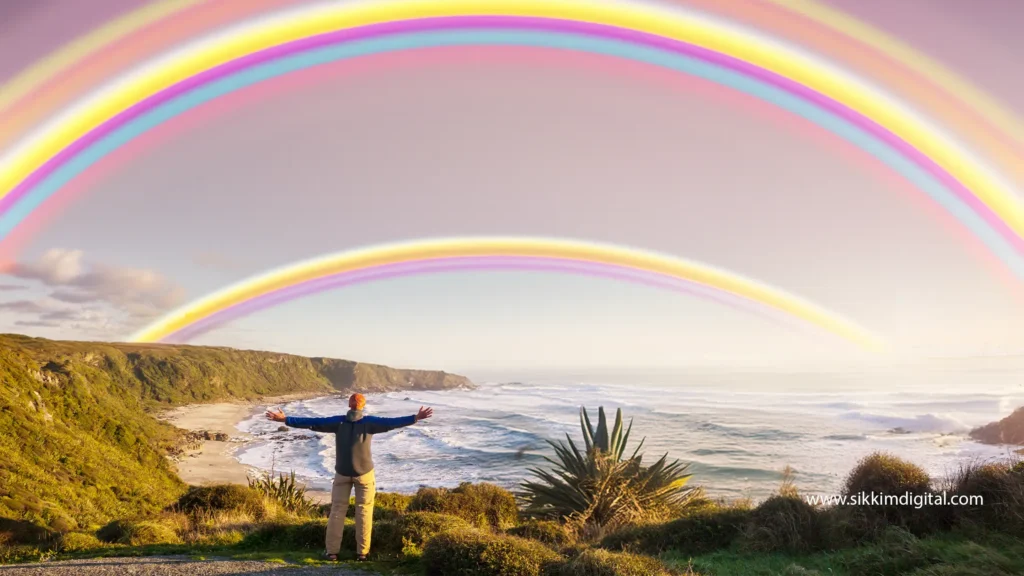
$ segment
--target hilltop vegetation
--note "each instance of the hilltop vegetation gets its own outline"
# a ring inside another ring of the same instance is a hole
[[[369,569],[432,576],[1009,576],[1024,572],[1024,464],[1015,461],[966,464],[949,478],[933,479],[922,469],[891,454],[877,453],[866,457],[847,475],[841,496],[981,496],[983,500],[917,506],[918,502],[814,504],[803,498],[787,469],[777,493],[760,503],[708,499],[700,487],[690,487],[687,466],[664,457],[643,465],[642,440],[627,459],[628,430],[618,413],[612,426],[600,409],[597,428],[581,413],[582,449],[568,436],[565,443],[551,443],[556,452],[548,470],[536,470],[517,495],[491,484],[463,484],[455,488],[421,488],[416,495],[377,494]],[[32,545],[0,547],[0,561],[48,558],[185,553],[320,564],[329,505],[313,505],[291,476],[268,477],[245,486],[194,486],[161,511],[137,512],[95,528],[57,530],[38,536]],[[354,558],[353,510],[350,506],[340,558]]]
[[[423,488],[415,495],[377,494],[369,570],[435,576],[1010,576],[1024,572],[1024,499],[1024,467],[999,464],[967,466],[946,483],[920,482],[921,469],[884,453],[865,458],[848,476],[844,494],[866,491],[895,495],[911,488],[960,494],[984,494],[987,505],[971,507],[855,506],[825,507],[806,504],[793,485],[784,483],[775,495],[761,503],[716,501],[697,495],[666,520],[648,521],[637,519],[603,534],[585,530],[570,517],[561,521],[531,518],[510,492],[489,484],[465,484],[453,489]],[[114,521],[95,530],[78,530],[55,535],[33,547],[11,548],[7,559],[184,554],[293,561],[306,565],[320,564],[328,506],[294,506],[302,490],[255,486],[194,487],[163,511]],[[340,557],[353,559],[354,533],[351,507]]]
[[[333,393],[356,389],[366,393],[406,389],[444,389],[472,385],[463,377],[441,372],[402,370],[351,361],[209,347],[61,342],[14,335],[0,335],[0,492],[0,535],[94,527],[115,518],[153,513],[179,497],[185,489],[165,455],[177,443],[183,432],[154,418],[153,411],[185,404],[300,393]]]

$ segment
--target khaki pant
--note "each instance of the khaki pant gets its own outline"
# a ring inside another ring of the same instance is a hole
[[[331,508],[326,530],[326,554],[338,554],[340,550],[347,511],[352,490],[355,489],[355,522],[357,555],[365,555],[369,553],[371,541],[372,520],[375,492],[375,477],[373,470],[359,477],[351,477],[336,475],[333,483]]]

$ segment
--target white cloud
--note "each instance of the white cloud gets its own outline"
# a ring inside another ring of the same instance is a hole
[[[119,335],[127,330],[132,330],[181,303],[185,296],[184,290],[156,271],[146,269],[122,267],[87,262],[81,250],[51,249],[36,261],[16,264],[7,275],[40,283],[50,291],[46,298],[34,300],[24,299],[0,303],[0,310],[32,318],[21,318],[13,323],[17,326],[48,328],[71,328],[95,333],[113,331],[112,335]]]
[[[79,250],[50,249],[37,262],[29,263],[17,263],[8,274],[21,278],[38,280],[49,285],[62,285],[80,276],[83,272],[84,267],[82,262],[83,252]]]

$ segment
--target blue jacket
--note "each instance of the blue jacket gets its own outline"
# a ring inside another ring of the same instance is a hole
[[[415,415],[393,418],[370,416],[363,416],[362,411],[350,410],[346,415],[320,418],[286,417],[285,426],[308,429],[316,432],[336,434],[336,474],[348,477],[357,477],[368,473],[374,469],[371,452],[372,435],[412,425],[417,421]]]

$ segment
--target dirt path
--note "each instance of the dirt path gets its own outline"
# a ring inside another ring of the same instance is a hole
[[[0,566],[0,576],[101,576],[237,576],[248,575],[269,576],[273,575],[304,576],[316,576],[329,574],[333,576],[376,576],[373,573],[329,566],[314,567],[255,561],[244,561],[221,559],[193,560],[186,557],[146,557],[142,558],[104,558]]]

